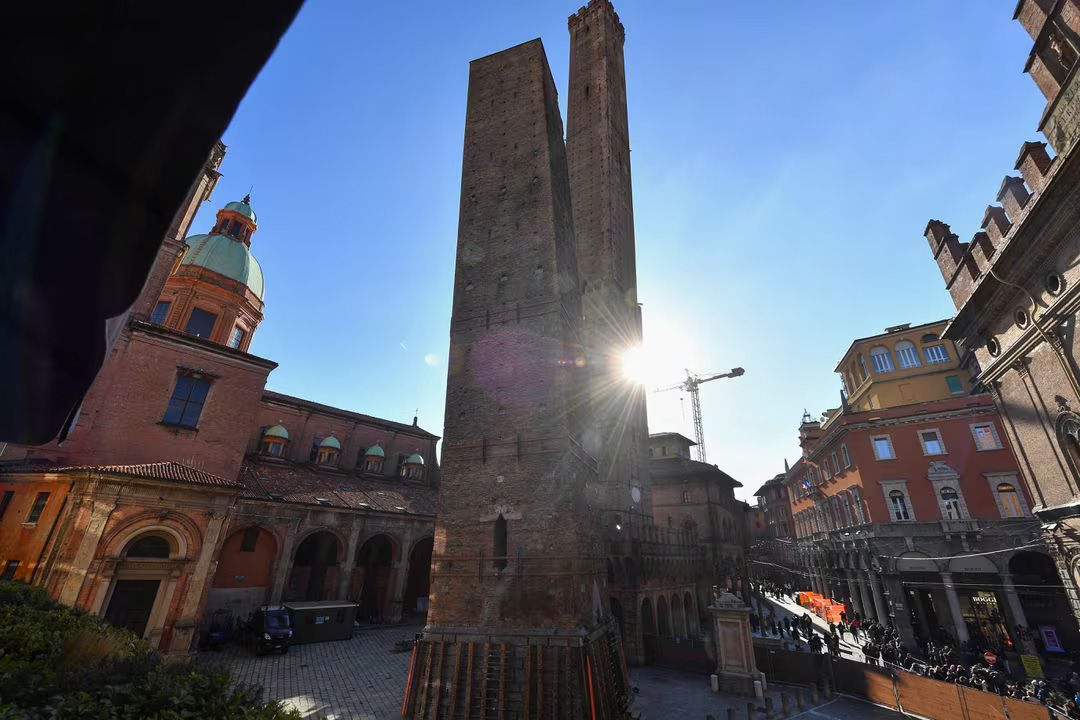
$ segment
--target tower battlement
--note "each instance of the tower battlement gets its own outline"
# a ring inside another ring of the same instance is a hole
[[[574,14],[568,17],[568,28],[573,33],[579,26],[590,22],[605,21],[610,22],[612,27],[616,30],[618,39],[621,43],[625,37],[625,30],[613,5],[609,0],[590,0],[587,6],[583,6]]]

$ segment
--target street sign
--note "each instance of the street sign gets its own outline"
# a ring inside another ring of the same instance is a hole
[[[988,665],[993,665],[997,663],[998,657],[993,651],[987,651],[983,653],[983,658]]]

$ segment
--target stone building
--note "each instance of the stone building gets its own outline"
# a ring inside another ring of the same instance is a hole
[[[1034,41],[1024,68],[1048,100],[1036,126],[1047,142],[1024,141],[1014,164],[1020,176],[1006,175],[969,242],[961,242],[946,223],[931,219],[924,233],[958,311],[943,334],[975,354],[982,369],[979,379],[988,389],[1001,413],[1005,433],[1016,454],[1021,474],[1034,499],[1033,513],[1039,520],[1075,613],[1080,618],[1080,415],[1080,348],[1076,325],[1080,296],[1080,157],[1076,147],[1080,131],[1080,82],[1077,78],[1077,54],[1080,47],[1080,4],[1075,0],[1019,0],[1014,17]]]
[[[696,530],[653,523],[658,499],[645,455],[648,445],[643,388],[622,373],[619,356],[640,344],[623,48],[624,29],[609,0],[593,0],[569,19],[570,71],[566,141],[544,46],[536,39],[470,63],[440,499],[436,525],[428,624],[416,648],[402,715],[415,718],[464,717],[478,704],[499,717],[623,718],[631,698],[625,663],[660,660],[682,640],[699,639],[707,568]]]
[[[794,566],[793,542],[794,534],[791,506],[785,479],[792,470],[785,460],[785,472],[777,474],[764,483],[754,494],[756,501],[755,512],[760,515],[760,528],[747,542],[752,557],[749,562],[750,575],[756,579],[780,583],[797,582],[798,578],[788,569]],[[801,458],[796,464],[797,469],[802,463]]]
[[[425,607],[439,469],[435,456],[437,437],[417,426],[321,405],[264,389],[275,363],[246,352],[263,318],[264,277],[251,249],[259,225],[248,198],[224,205],[209,233],[186,236],[198,205],[210,197],[226,148],[217,144],[163,243],[140,298],[117,326],[119,335],[112,352],[61,439],[40,447],[5,447],[0,462],[0,555],[4,576],[45,586],[54,597],[134,629],[167,653],[187,653],[211,619],[244,618],[260,604],[285,600],[352,599],[360,603],[363,620],[393,621]]]
[[[848,604],[850,610],[895,626],[909,646],[943,632],[955,640],[1007,651],[1020,650],[1027,638],[1015,628],[1049,626],[1073,643],[1078,639],[1074,624],[1059,621],[1069,606],[1048,556],[1042,551],[1037,522],[1030,514],[1031,499],[1024,487],[1000,417],[988,393],[974,392],[955,345],[940,336],[946,321],[915,326],[899,325],[881,334],[854,341],[836,368],[846,387],[841,407],[828,412],[821,422],[805,415],[799,429],[803,460],[783,478],[790,500],[796,539],[796,568],[810,589]]]

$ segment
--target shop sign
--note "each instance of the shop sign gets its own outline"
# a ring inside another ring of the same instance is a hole
[[[1044,646],[1047,652],[1061,653],[1065,652],[1060,642],[1055,626],[1040,625],[1039,630]]]
[[[1021,655],[1021,659],[1025,673],[1030,678],[1036,678],[1040,679],[1044,677],[1043,671],[1041,665],[1040,659],[1035,655]]]

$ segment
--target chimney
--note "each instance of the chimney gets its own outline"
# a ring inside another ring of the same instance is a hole
[[[975,233],[970,243],[971,249],[970,251],[974,257],[976,263],[980,269],[989,267],[996,249],[987,232],[980,230]]]
[[[1034,40],[1038,37],[1054,5],[1054,0],[1019,0],[1014,13],[1013,19],[1019,21],[1022,26]]]
[[[1012,223],[1015,224],[1030,197],[1022,179],[1014,176],[1007,176],[1003,182],[996,198],[1003,206]]]
[[[1046,142],[1024,142],[1014,168],[1020,171],[1026,184],[1031,190],[1033,194],[1039,192],[1045,184],[1045,178],[1052,162],[1046,150]]]
[[[986,209],[981,227],[986,231],[995,247],[999,245],[1008,234],[1011,228],[1011,224],[1003,208],[998,205],[991,205]]]
[[[951,232],[949,225],[937,220],[930,220],[927,225],[924,234],[928,241],[936,259],[946,284],[951,281],[963,256],[965,247],[958,240],[957,236]]]

